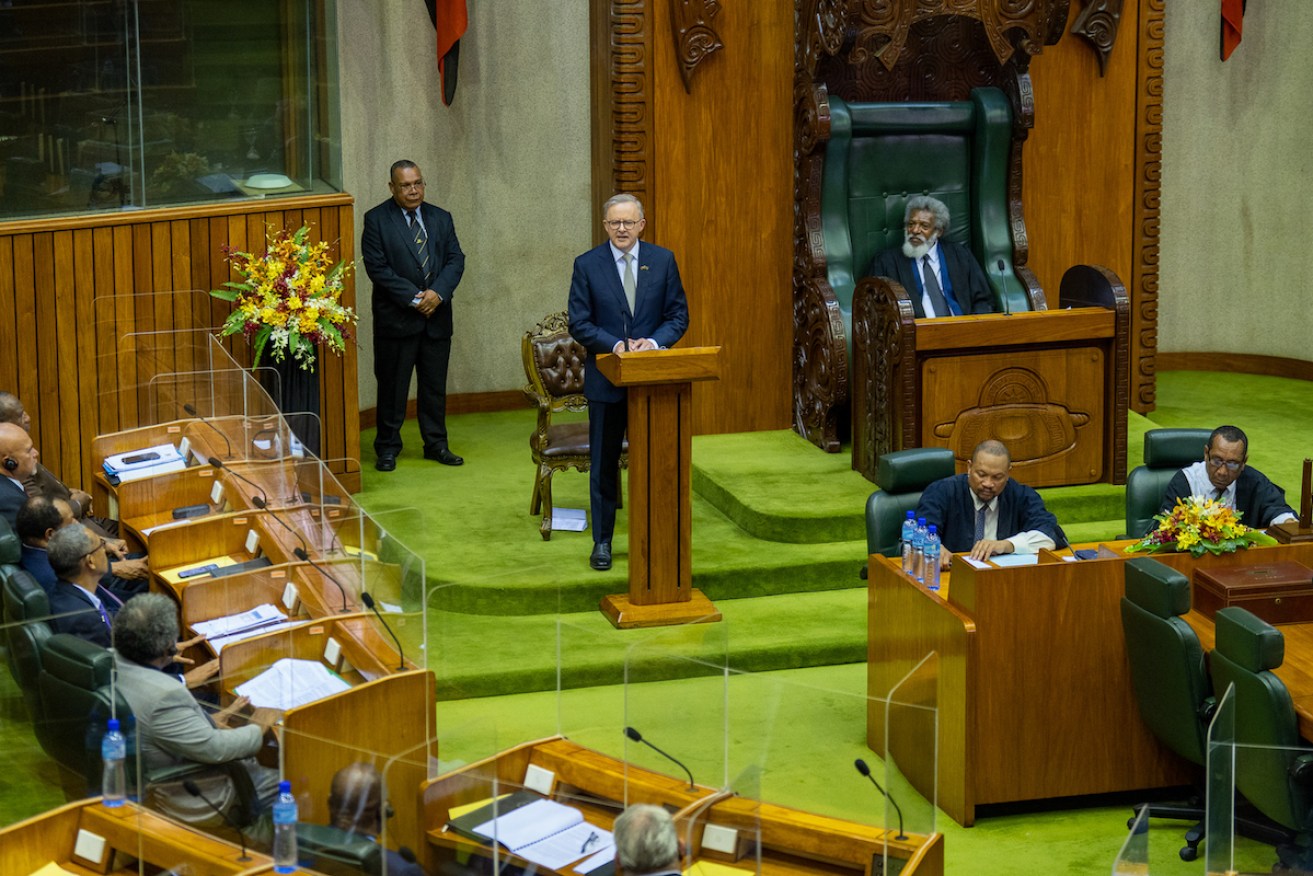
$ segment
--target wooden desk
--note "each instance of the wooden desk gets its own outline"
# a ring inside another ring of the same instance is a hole
[[[75,802],[0,830],[0,845],[4,850],[0,862],[0,872],[7,874],[28,874],[52,861],[76,874],[138,874],[137,859],[148,864],[148,872],[160,869],[202,876],[267,873],[272,871],[272,859],[252,851],[247,862],[240,861],[241,847],[184,826],[129,802],[112,810],[102,806],[99,797]],[[97,869],[73,861],[73,850],[79,831],[87,831],[106,840],[107,860]]]
[[[705,786],[689,786],[685,781],[630,765],[559,737],[525,744],[425,783],[419,799],[427,831],[423,863],[430,872],[439,872],[442,864],[461,854],[491,855],[487,846],[444,829],[452,808],[490,798],[495,778],[500,794],[521,787],[530,763],[554,774],[552,798],[581,809],[589,822],[610,829],[624,805],[638,803],[660,804],[674,811],[681,833],[693,826],[692,856],[755,873],[756,857],[750,853],[737,859],[702,848],[702,837],[707,823],[740,830],[740,850],[747,836],[761,843],[762,874],[871,874],[872,858],[881,858],[887,841],[891,856],[905,860],[904,874],[943,874],[943,838],[939,833],[896,841],[892,831],[751,800]]]
[[[1186,764],[1156,740],[1140,718],[1131,683],[1118,605],[1124,588],[1122,548],[1130,542],[1112,543],[1118,557],[1067,563],[1051,552],[1041,552],[1040,565],[977,571],[959,560],[940,594],[932,593],[902,574],[895,560],[874,555],[869,560],[868,621],[868,746],[883,751],[884,707],[880,699],[931,650],[940,653],[937,689],[939,740],[938,805],[961,825],[972,825],[978,805],[1185,784],[1190,774]],[[1172,554],[1155,557],[1189,575],[1196,568],[1291,560],[1313,562],[1313,544],[1263,547],[1221,557]],[[932,790],[927,776],[909,778],[927,798]]]

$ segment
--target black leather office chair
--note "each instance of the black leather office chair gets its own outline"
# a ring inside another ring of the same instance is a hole
[[[1140,538],[1156,526],[1153,518],[1158,512],[1166,486],[1179,470],[1202,459],[1212,430],[1205,429],[1166,428],[1151,430],[1144,435],[1144,464],[1133,469],[1128,476],[1126,487],[1126,527],[1125,538]]]
[[[1218,612],[1215,619],[1216,639],[1211,661],[1215,690],[1220,694],[1233,685],[1235,690],[1235,777],[1237,790],[1267,817],[1293,833],[1277,848],[1283,864],[1303,870],[1313,869],[1313,850],[1309,843],[1309,834],[1313,829],[1313,750],[1301,738],[1291,696],[1284,683],[1270,671],[1282,665],[1284,657],[1284,638],[1279,630],[1244,609],[1230,606]]]

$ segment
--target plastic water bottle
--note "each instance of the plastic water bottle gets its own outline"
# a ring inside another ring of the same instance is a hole
[[[913,538],[912,575],[919,581],[924,581],[924,554],[925,540],[928,534],[925,517],[919,517],[917,521],[917,526]]]
[[[298,818],[297,802],[291,791],[291,782],[285,780],[280,782],[278,797],[272,808],[274,828],[273,850],[274,872],[286,874],[296,871],[298,864],[298,853],[296,831],[296,825]]]
[[[924,583],[929,591],[938,591],[940,587],[940,562],[941,544],[936,525],[931,524],[928,528],[928,532],[924,548]]]
[[[905,574],[913,574],[913,540],[916,529],[915,511],[909,510],[902,524],[900,543],[902,570]]]
[[[103,804],[107,807],[118,807],[123,805],[126,793],[125,776],[126,740],[120,729],[120,720],[111,718],[107,723],[107,729],[102,739],[101,748],[103,767],[102,784]]]

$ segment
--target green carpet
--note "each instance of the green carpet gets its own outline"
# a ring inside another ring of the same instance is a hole
[[[588,569],[589,533],[558,533],[544,543],[528,510],[532,470],[526,446],[533,419],[529,411],[451,417],[452,445],[468,462],[455,470],[422,461],[414,422],[404,431],[407,447],[394,474],[376,473],[367,457],[360,500],[396,538],[425,558],[428,589],[424,626],[404,617],[401,638],[416,649],[427,626],[425,661],[438,675],[441,701],[437,715],[444,765],[449,766],[531,738],[563,731],[583,743],[614,751],[618,723],[641,724],[648,736],[699,760],[702,782],[722,777],[769,800],[861,820],[879,821],[878,801],[850,768],[854,756],[877,762],[864,744],[866,592],[857,574],[865,559],[864,503],[872,487],[848,469],[847,454],[823,455],[787,431],[695,439],[694,584],[706,591],[726,617],[724,623],[669,631],[613,631],[595,609],[599,597],[625,588],[624,511],[618,522],[616,569],[602,575]],[[1142,433],[1158,426],[1210,427],[1233,421],[1251,434],[1251,462],[1279,483],[1294,487],[1313,422],[1313,383],[1191,371],[1158,375],[1158,411],[1129,421],[1130,467],[1140,463]],[[1126,835],[1127,804],[984,818],[968,831],[940,816],[950,874],[1106,873]],[[36,745],[8,674],[0,678],[1,824],[52,807],[62,801],[51,767]],[[1122,488],[1098,485],[1044,490],[1046,501],[1075,541],[1114,537],[1124,525]],[[1183,826],[1156,821],[1150,830],[1153,873],[1199,873],[1203,867],[1176,859]],[[557,506],[587,508],[587,475],[557,475],[554,488]],[[1267,870],[1272,851],[1247,843],[1240,862],[1246,870]],[[721,687],[737,687],[718,709],[705,709]],[[730,683],[708,679],[729,665]],[[904,807],[925,809],[909,791]],[[696,721],[696,734],[678,731]]]

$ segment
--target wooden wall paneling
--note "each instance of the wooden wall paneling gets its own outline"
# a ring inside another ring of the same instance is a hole
[[[117,376],[115,383],[118,409],[118,423],[116,432],[131,428],[138,423],[136,395],[131,389],[135,384],[135,357],[125,346],[122,339],[125,334],[132,332],[135,322],[136,300],[133,294],[135,273],[134,266],[134,254],[135,228],[129,224],[113,228],[112,252],[114,265],[113,284],[107,289],[109,314],[105,329],[98,333],[107,350],[107,357],[113,361]]]
[[[18,382],[19,364],[19,346],[17,339],[20,328],[16,320],[15,294],[14,247],[12,238],[0,237],[0,265],[10,265],[10,270],[0,269],[0,325],[10,325],[10,344],[0,344],[0,387],[6,391],[15,391]]]
[[[787,428],[791,420],[792,289],[792,108],[793,10],[788,3],[762,3],[725,6],[714,22],[725,48],[702,63],[686,92],[678,61],[670,3],[647,3],[652,54],[647,70],[652,134],[648,149],[649,197],[660,222],[646,236],[676,252],[690,305],[690,326],[683,345],[721,345],[721,380],[696,387],[693,404],[695,432],[706,433]]]
[[[32,286],[36,355],[31,361],[36,370],[36,412],[32,413],[33,420],[32,435],[38,449],[52,461],[52,468],[57,469],[60,456],[60,430],[53,425],[58,422],[59,408],[59,362],[58,349],[60,337],[57,315],[53,237],[47,232],[33,235],[32,242],[33,267]],[[42,428],[37,427],[37,416],[41,418]]]
[[[134,428],[159,415],[147,405],[161,400],[176,407],[173,389],[150,386],[151,377],[171,371],[198,371],[212,367],[207,343],[194,328],[221,324],[230,305],[204,296],[231,276],[220,247],[226,243],[241,250],[262,249],[266,226],[294,228],[308,220],[349,259],[354,258],[351,198],[345,194],[299,198],[281,211],[274,202],[247,202],[0,224],[0,324],[11,324],[14,343],[0,346],[0,388],[17,392],[33,416],[33,439],[48,465],[70,483],[87,484],[93,471],[89,447],[95,435]],[[359,435],[356,350],[352,344],[345,358],[326,357],[320,378],[326,444],[333,458],[359,458]],[[337,464],[334,471],[349,489],[359,489],[358,466]],[[224,341],[238,363],[250,363],[249,346],[240,337]],[[173,343],[168,332],[186,330],[187,343]],[[353,280],[343,299],[356,307]]]
[[[118,431],[119,418],[115,395],[100,389],[112,385],[117,377],[117,359],[112,354],[112,335],[106,332],[107,318],[113,320],[114,261],[113,230],[107,227],[89,229],[92,241],[92,259],[90,284],[84,289],[89,309],[85,325],[90,327],[94,341],[94,357],[90,365],[96,384],[91,393],[96,400],[97,434]]]
[[[76,433],[78,453],[65,470],[79,473],[90,466],[91,443],[100,430],[99,379],[94,365],[98,353],[94,304],[96,264],[92,229],[78,229],[72,232],[74,268],[72,283],[73,289],[73,332],[65,337],[75,339],[76,358],[67,360],[77,373],[77,383],[75,397],[78,401],[79,425]]]

